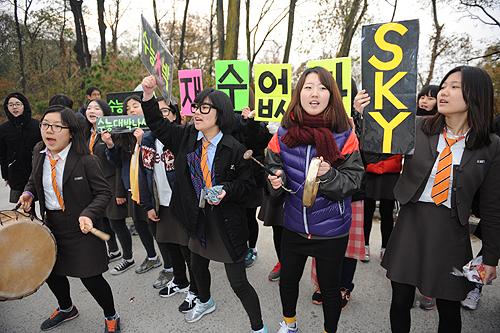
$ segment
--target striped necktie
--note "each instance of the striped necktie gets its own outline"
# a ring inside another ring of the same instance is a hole
[[[203,176],[207,190],[212,187],[212,183],[210,171],[208,164],[208,154],[207,149],[210,144],[211,144],[209,140],[207,143],[203,137],[202,142],[202,148],[201,165]]]
[[[90,140],[89,147],[91,153],[93,156],[93,148],[95,144],[96,138],[96,132],[92,132],[92,135]]]
[[[51,173],[52,185],[58,201],[61,207],[63,212],[65,211],[65,207],[63,199],[60,191],[58,185],[57,187],[56,174],[56,163],[61,159],[60,157],[55,160],[51,158],[50,154],[46,156],[48,156],[50,161],[51,167]]]
[[[433,187],[431,192],[431,196],[436,205],[440,205],[444,203],[448,198],[449,184],[451,172],[452,160],[453,162],[452,156],[451,147],[457,142],[465,138],[463,136],[458,139],[450,139],[446,137],[446,129],[442,132],[446,143],[446,147],[441,153],[439,160],[435,178]]]

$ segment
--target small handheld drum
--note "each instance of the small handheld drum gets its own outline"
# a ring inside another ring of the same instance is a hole
[[[318,173],[321,162],[321,158],[315,157],[311,161],[309,167],[306,177],[304,185],[302,202],[303,206],[308,207],[312,207],[314,203],[317,193],[319,185]]]
[[[49,229],[39,220],[34,216],[16,211],[0,211],[0,260],[2,264],[0,271],[0,301],[19,299],[32,294],[40,287],[50,274],[55,264],[57,249],[55,239]]]

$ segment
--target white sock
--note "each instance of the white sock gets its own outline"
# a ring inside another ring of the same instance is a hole
[[[134,261],[134,259],[133,258],[129,259],[123,259],[130,263],[133,263]]]
[[[114,252],[109,252],[110,255],[116,255],[120,254],[120,250],[118,250]]]
[[[250,248],[250,250],[251,250],[255,253],[257,253],[257,248],[256,247],[254,248]]]
[[[64,309],[59,309],[59,311],[65,313],[69,313],[73,308],[73,304],[70,308],[66,309],[62,310]]]
[[[172,268],[167,268],[163,270],[166,272],[174,273],[173,272],[173,268],[171,267]]]
[[[109,317],[105,317],[106,320],[115,320],[119,318],[119,315],[116,311],[115,314],[113,316]]]
[[[150,258],[148,256],[148,260],[152,261],[156,261],[158,259],[158,255],[154,256],[156,257]]]

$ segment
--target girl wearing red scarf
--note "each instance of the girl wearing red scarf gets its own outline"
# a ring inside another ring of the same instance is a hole
[[[284,186],[288,190],[284,207],[284,229],[282,237],[280,291],[284,320],[278,333],[298,333],[298,327],[295,321],[299,284],[308,256],[316,258],[318,283],[323,296],[324,332],[336,332],[341,310],[340,280],[343,260],[347,245],[351,218],[351,195],[359,189],[364,170],[355,133],[351,128],[338,88],[331,74],[323,67],[313,67],[306,70],[299,79],[289,107],[283,117],[280,128],[269,143],[266,161],[276,176],[269,176],[269,188],[273,196],[281,195]],[[303,186],[310,163],[313,157],[320,157],[321,161],[318,174],[320,182],[318,192],[312,207],[302,207]]]

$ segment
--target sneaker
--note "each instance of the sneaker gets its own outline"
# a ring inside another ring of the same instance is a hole
[[[113,275],[117,275],[122,273],[129,269],[135,265],[135,261],[130,262],[124,259],[122,259],[122,261],[114,268],[109,272]]]
[[[185,313],[189,312],[195,305],[195,300],[196,300],[198,296],[192,292],[188,290],[187,295],[183,303],[178,308],[180,312]]]
[[[435,298],[431,298],[426,296],[423,296],[420,301],[420,308],[427,310],[431,310],[435,308],[436,306],[436,302]]]
[[[258,257],[257,251],[255,249],[255,251],[249,248],[248,251],[248,253],[245,259],[245,267],[248,268],[252,266],[254,264]]]
[[[140,234],[138,233],[134,224],[129,224],[131,225],[128,225],[129,232],[130,232],[132,236],[136,236]]]
[[[280,322],[280,328],[278,332],[276,333],[295,333],[299,332],[297,323],[295,321],[295,328],[291,328],[287,325],[285,321],[281,321],[283,322]]]
[[[109,253],[108,256],[108,262],[111,262],[121,259],[122,255],[121,252],[116,253],[118,254],[113,254]]]
[[[280,275],[281,265],[279,261],[274,267],[272,271],[270,272],[268,277],[270,281],[277,281],[280,279]]]
[[[105,320],[105,333],[116,332],[114,333],[119,333],[121,332],[120,325],[120,318],[118,318],[114,320]]]
[[[137,274],[141,274],[146,272],[154,268],[156,268],[162,265],[162,263],[159,256],[158,256],[156,260],[149,260],[146,256],[146,258],[142,263],[135,271]]]
[[[369,245],[366,245],[365,248],[365,255],[364,259],[361,260],[361,261],[366,263],[370,261],[370,249]]]
[[[483,296],[479,288],[475,288],[475,289],[469,292],[466,299],[460,302],[462,306],[471,310],[475,310],[477,306],[478,302],[481,298]]]
[[[384,256],[386,249],[387,248],[381,248],[380,253],[380,260],[382,260]]]
[[[351,292],[349,289],[342,287],[340,289],[342,300],[342,310],[344,310],[347,306],[351,296]]]
[[[170,297],[180,292],[187,293],[189,289],[189,283],[186,287],[181,287],[175,283],[173,279],[168,282],[166,287],[161,290],[160,289],[159,295],[162,297]]]
[[[255,331],[256,330],[252,330],[252,333],[268,333],[268,331],[266,325],[264,324],[262,329]]]
[[[321,292],[319,288],[316,288],[316,289],[312,296],[312,303],[319,305],[323,304],[322,303],[322,299]]]
[[[216,306],[211,296],[207,303],[201,303],[199,299],[195,299],[195,305],[191,310],[186,313],[185,318],[186,322],[191,323],[198,321],[203,315],[208,314],[216,310]]]
[[[420,304],[416,297],[416,293],[415,292],[414,298],[413,305],[412,303],[412,308],[414,308],[419,307],[419,303]]]
[[[71,311],[67,312],[61,312],[59,308],[59,306],[50,317],[43,322],[41,326],[41,330],[44,331],[52,329],[56,327],[62,323],[73,319],[77,317],[79,315],[78,311],[74,305]]]
[[[172,280],[173,276],[173,273],[165,270],[164,268],[160,273],[157,279],[153,284],[153,287],[156,289],[161,289],[165,287],[168,283],[168,282]]]

